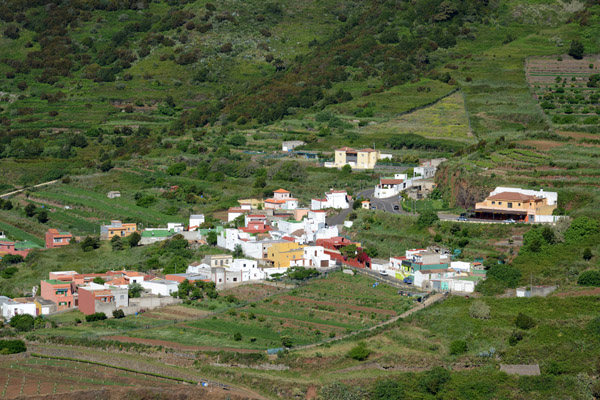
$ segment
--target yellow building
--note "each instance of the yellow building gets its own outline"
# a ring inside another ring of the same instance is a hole
[[[284,267],[285,268],[289,267],[291,261],[303,258],[303,246],[301,246],[297,243],[293,242],[283,242],[281,243],[276,243],[271,245],[268,250],[268,259],[271,263],[273,267],[280,268]]]
[[[133,233],[137,231],[137,225],[134,223],[123,223],[118,220],[113,220],[110,225],[101,225],[101,239],[111,239],[115,236],[123,237],[128,236]]]
[[[492,219],[506,219],[510,218],[527,222],[537,222],[540,216],[551,216],[557,207],[555,199],[557,193],[551,192],[536,192],[532,194],[533,191],[529,191],[514,189],[514,191],[493,192],[482,202],[476,203],[475,208],[477,218]]]
[[[360,150],[356,150],[348,147],[343,147],[335,150],[335,161],[333,166],[339,168],[343,167],[345,165],[349,165],[354,169],[373,169],[378,161],[381,157],[380,151],[368,148]]]
[[[238,202],[242,208],[246,205],[253,209],[263,209],[264,207],[264,200],[262,199],[250,198],[248,199],[242,199],[238,200]]]

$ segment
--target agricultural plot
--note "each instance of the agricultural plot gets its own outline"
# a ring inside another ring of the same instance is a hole
[[[527,79],[536,99],[554,124],[562,129],[598,133],[598,123],[600,119],[600,62],[597,57],[587,57],[581,60],[576,60],[569,57],[563,58],[538,58],[527,60]]]
[[[30,358],[16,360],[6,360],[0,363],[0,398],[13,398],[21,396],[43,396],[63,393],[67,394],[75,391],[97,389],[108,387],[165,387],[176,386],[176,381],[100,366],[72,361]]]
[[[287,293],[278,294],[261,301],[239,308],[231,308],[225,312],[217,313],[211,317],[187,321],[183,323],[133,331],[126,335],[133,338],[159,340],[167,343],[175,343],[202,348],[233,348],[263,350],[270,348],[281,347],[282,337],[288,336],[294,346],[312,343],[376,325],[410,308],[412,302],[397,295],[397,289],[384,285],[373,287],[373,279],[362,276],[350,276],[339,273],[335,273],[325,278],[312,281],[306,285]]]

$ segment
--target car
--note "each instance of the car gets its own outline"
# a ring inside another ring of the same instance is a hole
[[[412,277],[407,277],[403,279],[403,281],[405,284],[409,284],[409,285],[413,283],[413,281]]]
[[[464,216],[461,216],[457,218],[457,221],[468,221],[468,218]]]
[[[384,276],[388,276],[388,274],[386,270],[381,270],[379,271],[380,275]]]
[[[373,210],[377,210],[377,207],[376,206],[372,206],[371,209]]]
[[[393,208],[395,210],[399,210],[399,205],[394,205]]]
[[[515,223],[516,221],[514,219],[510,218],[503,221],[506,223]]]

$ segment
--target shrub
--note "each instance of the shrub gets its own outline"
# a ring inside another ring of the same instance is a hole
[[[281,336],[281,338],[280,338],[282,346],[288,348],[293,346],[293,341],[291,337],[289,336]]]
[[[462,340],[456,340],[450,343],[450,354],[453,355],[459,355],[465,353],[467,350],[467,345],[466,341]]]
[[[600,271],[596,270],[592,270],[590,271],[586,271],[580,274],[577,282],[579,285],[586,286],[593,286],[597,287],[600,286]]]
[[[515,320],[515,326],[520,329],[527,330],[532,328],[536,326],[536,324],[533,318],[525,314],[521,313],[519,313]]]
[[[472,318],[481,319],[489,319],[490,317],[490,308],[488,305],[481,301],[474,301],[472,305],[470,306],[469,311],[470,315]]]
[[[436,394],[443,388],[444,384],[450,380],[450,372],[446,369],[442,367],[435,367],[423,375],[420,381],[421,386],[427,391],[432,394]]]
[[[179,175],[185,171],[187,167],[185,163],[181,162],[180,163],[176,163],[171,165],[167,168],[167,174],[172,175]]]
[[[234,340],[237,341],[241,341],[242,339],[242,334],[240,332],[236,332],[233,336]]]
[[[86,315],[85,319],[86,319],[87,322],[99,321],[108,319],[104,312],[97,312],[90,315]]]
[[[366,347],[366,343],[362,342],[360,342],[348,352],[348,357],[349,357],[355,360],[362,361],[366,360],[369,356],[371,354],[371,350],[370,350]]]
[[[27,332],[33,330],[34,326],[34,317],[30,315],[26,314],[21,314],[15,316],[11,318],[10,322],[10,326],[14,328],[20,332]]]
[[[584,45],[580,42],[574,39],[571,43],[570,48],[568,54],[574,58],[580,60],[583,58],[584,54]]]
[[[512,333],[508,340],[508,341],[511,346],[515,346],[517,343],[523,339],[523,335],[520,331],[516,331]]]
[[[417,225],[422,228],[430,226],[435,222],[440,220],[439,219],[438,214],[431,210],[426,210],[420,214],[418,219],[417,221]]]
[[[21,353],[27,351],[25,343],[21,340],[0,340],[0,355],[4,355]]]
[[[490,279],[490,278],[495,279],[501,282],[507,286],[505,287],[515,288],[518,284],[521,277],[521,273],[518,269],[511,265],[505,264],[499,264],[491,267],[487,272],[487,278]]]
[[[17,264],[23,262],[24,258],[20,255],[17,255],[7,254],[3,256],[1,262],[0,260],[0,265],[4,266],[7,265]]]
[[[125,318],[125,314],[123,310],[121,309],[117,309],[119,310],[114,310],[112,314],[115,319]]]

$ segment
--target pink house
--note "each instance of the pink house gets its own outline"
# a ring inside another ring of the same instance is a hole
[[[52,248],[64,246],[68,245],[73,237],[72,233],[66,232],[61,232],[56,229],[52,228],[47,231],[45,238],[46,244],[46,248]]]
[[[57,304],[57,310],[59,311],[71,308],[75,306],[73,298],[73,291],[71,283],[52,279],[41,281],[41,297],[45,300],[51,301]]]

